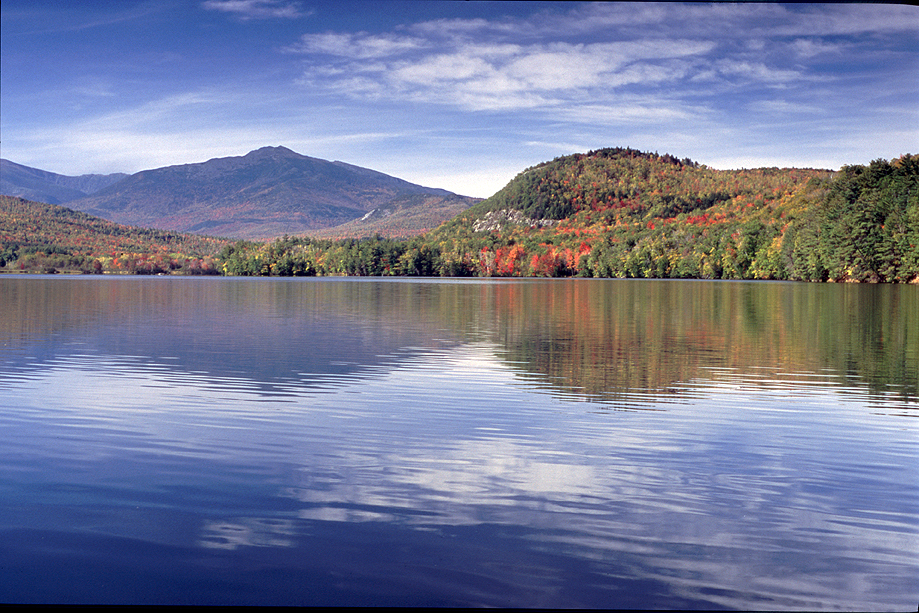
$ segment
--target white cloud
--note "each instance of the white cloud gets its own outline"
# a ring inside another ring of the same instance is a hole
[[[815,105],[784,100],[772,99],[774,100],[758,100],[751,103],[748,107],[751,111],[762,113],[785,115],[802,115],[825,114],[825,110]]]
[[[392,81],[399,82],[405,85],[423,85],[437,83],[438,86],[445,82],[456,81],[468,81],[472,79],[490,78],[494,76],[495,71],[492,65],[482,58],[467,54],[443,54],[425,58],[418,62],[406,63],[394,70],[389,77]]]
[[[765,38],[806,36],[813,37],[875,33],[916,32],[919,28],[919,11],[910,6],[878,3],[826,4],[811,4],[789,5],[773,3],[595,3],[571,11],[566,15],[547,21],[546,28],[560,32],[569,31],[581,34],[616,28],[641,32],[654,31],[663,36],[700,36],[742,40],[761,37]]]
[[[705,109],[681,105],[679,101],[663,98],[659,99],[651,98],[624,97],[611,104],[586,104],[558,110],[561,115],[573,121],[580,123],[591,124],[639,123],[656,124],[675,122],[684,122],[695,119],[706,113]]]
[[[554,6],[525,18],[481,19],[443,19],[407,25],[388,32],[306,34],[289,51],[303,54],[306,66],[302,83],[308,83],[311,91],[323,91],[357,100],[436,104],[462,111],[559,111],[568,118],[605,116],[616,121],[685,117],[687,105],[702,108],[714,105],[713,97],[720,93],[752,91],[755,87],[798,88],[821,79],[819,66],[808,65],[812,58],[846,49],[850,54],[858,51],[850,43],[826,42],[814,36],[819,33],[837,33],[843,30],[839,15],[866,17],[859,29],[878,32],[898,28],[887,23],[885,11],[867,7],[807,7],[798,10],[780,5],[690,5],[602,4],[579,5],[562,13]],[[672,108],[622,104],[622,96],[639,90],[675,93]],[[805,36],[800,20],[814,20],[817,25]],[[583,112],[571,112],[567,107],[587,106]],[[789,99],[786,104],[799,106],[802,102]]]
[[[333,33],[307,34],[302,36],[299,43],[285,48],[285,51],[292,53],[319,54],[336,56],[344,58],[359,59],[387,58],[426,46],[426,42],[421,39],[387,34],[381,35],[371,35],[364,32],[358,33]]]
[[[228,125],[220,120],[243,102],[244,96],[209,90],[202,90],[169,95],[140,104],[107,111],[80,120],[33,130],[20,138],[21,144],[31,156],[24,156],[23,163],[29,164],[29,157],[43,158],[51,151],[67,162],[65,166],[49,167],[45,164],[35,163],[38,167],[64,174],[78,175],[88,172],[132,172],[162,166],[203,161],[217,156],[240,155],[265,144],[266,134],[263,126],[252,124],[241,126]],[[202,112],[210,116],[210,120],[202,120]]]
[[[760,83],[771,84],[788,82],[803,78],[803,74],[798,70],[777,69],[767,66],[761,62],[755,62],[727,59],[719,61],[716,65],[720,73],[724,75],[740,77]]]
[[[67,80],[39,80],[28,90],[12,77],[13,55],[4,53],[4,155],[19,162],[63,173],[128,171],[244,153],[267,144],[283,144],[309,156],[342,160],[464,194],[489,195],[523,168],[558,155],[608,146],[626,146],[690,157],[708,165],[720,160],[743,160],[746,165],[836,165],[899,155],[916,143],[917,61],[913,53],[919,30],[919,10],[893,5],[788,5],[768,3],[544,3],[523,17],[430,20],[370,31],[348,30],[297,32],[276,28],[276,41],[253,29],[229,51],[207,51],[208,65],[165,40],[143,57],[169,53],[176,59],[139,76],[135,60],[70,70]],[[236,19],[285,19],[307,15],[308,3],[283,0],[211,0],[193,5]],[[216,71],[211,57],[252,58]],[[75,17],[68,11],[70,23],[103,22],[108,15]],[[529,144],[547,141],[568,142],[564,148]],[[240,30],[223,18],[210,26]],[[185,75],[171,75],[180,59]],[[189,92],[193,78],[202,84]]]
[[[513,20],[493,21],[477,18],[475,19],[440,19],[412,24],[408,26],[407,30],[424,39],[441,41],[442,44],[452,44],[456,45],[476,41],[488,40],[501,41],[508,37],[518,40],[527,39],[533,35],[533,24],[526,20]]]
[[[789,10],[786,20],[775,28],[773,35],[810,36],[828,36],[873,33],[885,33],[906,32],[915,34],[919,29],[919,10],[912,6],[884,4],[847,4],[819,5],[807,5],[800,11]]]
[[[202,5],[206,9],[229,13],[243,20],[281,18],[294,19],[310,15],[312,11],[305,11],[300,2],[285,0],[205,0]]]
[[[791,49],[802,58],[809,59],[819,55],[824,55],[828,54],[837,55],[843,53],[848,45],[844,45],[824,42],[818,39],[806,38],[799,38],[790,44]]]
[[[494,40],[444,44],[440,41],[384,34],[380,35],[327,33],[304,36],[298,45],[287,50],[307,55],[308,66],[304,73],[304,81],[313,89],[319,88],[356,98],[377,99],[383,96],[415,102],[446,104],[467,110],[502,110],[552,107],[572,99],[605,97],[610,89],[629,84],[651,84],[682,79],[690,66],[676,59],[703,55],[712,50],[715,44],[709,41],[677,40],[647,40],[626,42],[572,43],[549,41],[526,44],[509,44]],[[334,58],[321,60],[310,56],[316,53]]]

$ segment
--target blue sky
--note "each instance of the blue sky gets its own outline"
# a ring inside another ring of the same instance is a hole
[[[569,153],[619,145],[687,157],[716,168],[786,166],[831,168],[919,152],[919,8],[888,4],[441,2],[318,2],[286,0],[105,0],[80,1],[2,0],[0,16],[0,155],[12,161],[64,174],[127,172],[245,153],[265,145],[283,145],[305,155],[364,166],[417,183],[480,197],[491,195],[526,167]]]

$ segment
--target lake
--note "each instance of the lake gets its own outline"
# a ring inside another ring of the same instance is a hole
[[[6,276],[0,287],[0,602],[466,606],[734,609],[916,610],[919,590],[919,287],[749,282],[600,280],[284,279]]]

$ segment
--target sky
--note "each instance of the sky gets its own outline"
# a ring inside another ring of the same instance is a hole
[[[689,159],[720,169],[772,166],[832,168],[919,152],[919,8],[898,4],[645,3],[240,0],[4,0],[0,6],[0,154],[4,159],[62,174],[128,172],[240,155],[264,146],[285,146],[304,155],[363,166],[423,185],[483,198],[492,195],[525,168],[563,155],[607,147],[626,147]]]

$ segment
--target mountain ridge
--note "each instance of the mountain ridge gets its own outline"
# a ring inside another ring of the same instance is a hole
[[[0,159],[0,194],[18,197],[54,204],[61,204],[90,195],[128,176],[126,173],[99,174],[85,174],[77,176],[64,175],[19,164],[6,159]]]
[[[64,204],[73,209],[122,224],[245,239],[264,239],[324,230],[361,219],[374,209],[398,211],[395,221],[389,219],[386,234],[410,236],[430,229],[480,200],[455,194],[447,190],[422,186],[373,170],[338,161],[333,162],[300,154],[284,146],[265,146],[241,156],[218,157],[199,163],[173,165],[144,170],[108,183],[89,195],[63,191],[53,204]],[[33,192],[17,193],[5,183],[2,192],[37,200]],[[30,169],[35,174],[46,173],[38,169]],[[406,227],[398,226],[400,218]],[[420,195],[432,197],[418,200]]]

